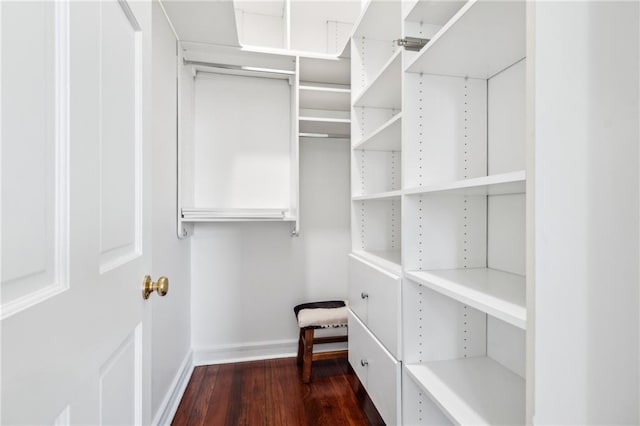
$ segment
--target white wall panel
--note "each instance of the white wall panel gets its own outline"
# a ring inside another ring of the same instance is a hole
[[[164,401],[172,404],[167,395],[176,376],[181,373],[180,368],[190,349],[190,244],[188,240],[178,240],[175,234],[177,177],[173,172],[177,163],[176,152],[176,40],[158,3],[153,2],[153,129],[152,140],[153,150],[152,176],[153,182],[152,277],[168,276],[170,283],[170,293],[165,297],[152,299],[151,358],[151,408],[152,418],[157,419],[173,407],[162,406]]]
[[[315,300],[343,299],[347,297],[349,238],[349,145],[343,140],[303,140],[300,147],[301,197],[301,230],[299,238],[290,237],[290,223],[238,223],[197,225],[191,243],[192,291],[192,341],[196,354],[206,352],[213,358],[223,351],[240,356],[250,348],[282,344],[293,352],[298,334],[293,309],[296,304]]]
[[[194,168],[195,178],[194,201],[197,207],[220,208],[277,208],[288,210],[290,206],[290,108],[290,85],[286,80],[204,73],[198,73],[195,84],[195,131]]]
[[[291,2],[291,49],[316,52],[320,53],[339,54],[344,46],[360,11],[359,3],[351,1],[317,1],[313,2]]]
[[[525,195],[521,194],[509,195],[489,196],[487,203],[488,228],[487,243],[487,267],[522,275],[525,273]]]
[[[640,422],[638,407],[639,393],[639,245],[639,133],[638,80],[640,59],[639,6],[637,2],[584,2],[574,3],[536,2],[535,7],[534,73],[535,79],[534,209],[535,239],[535,419],[536,424],[636,424]]]
[[[404,187],[412,187],[476,177],[486,176],[487,132],[487,86],[485,80],[405,73],[405,92],[413,95],[406,98],[403,110],[403,136],[406,140],[404,147],[406,161],[404,165]]]
[[[496,174],[524,170],[525,162],[525,59],[488,80],[488,174]]]

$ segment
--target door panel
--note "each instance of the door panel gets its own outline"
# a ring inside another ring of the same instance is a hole
[[[150,269],[150,167],[149,158],[150,78],[141,78],[150,72],[151,3],[105,0],[101,2],[0,2],[2,73],[2,328],[1,424],[128,424],[149,423],[149,310],[141,295],[142,278]],[[6,308],[25,295],[30,300],[9,312]],[[42,29],[44,17],[52,15],[52,29]],[[16,299],[4,290],[17,287]],[[14,108],[26,117],[14,117]],[[5,124],[16,119],[16,126]]]
[[[123,264],[139,255],[141,235],[139,215],[141,207],[139,177],[141,172],[140,155],[140,100],[142,79],[138,65],[141,58],[139,25],[131,13],[126,13],[117,2],[101,2],[100,37],[100,169],[101,173],[100,198],[100,213],[101,271],[103,272]],[[119,72],[109,72],[115,69]]]
[[[67,166],[64,159],[68,148],[68,140],[65,123],[68,118],[67,98],[64,94],[68,91],[67,70],[61,65],[68,58],[67,51],[59,46],[67,34],[66,27],[57,32],[58,27],[66,25],[63,5],[52,3],[6,3],[2,4],[2,48],[2,207],[2,297],[2,318],[7,317],[64,290],[67,286],[67,247],[68,235],[66,227]]]
[[[141,385],[142,379],[140,346],[141,342],[141,327],[137,327],[135,332],[128,336],[122,344],[100,369],[99,380],[99,402],[100,424],[107,425],[128,425],[141,424]]]

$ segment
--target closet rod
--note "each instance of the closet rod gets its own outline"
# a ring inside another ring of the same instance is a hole
[[[256,72],[276,74],[285,75],[295,75],[295,71],[283,70],[266,68],[247,66],[227,64],[213,63],[206,62],[202,61],[194,61],[183,59],[183,64],[186,65],[203,66],[231,70],[235,70]]]

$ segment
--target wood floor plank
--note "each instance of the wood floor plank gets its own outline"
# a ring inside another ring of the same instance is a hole
[[[200,426],[205,424],[204,421],[207,411],[208,411],[217,379],[217,374],[219,370],[219,365],[211,365],[209,366],[204,366],[204,375],[201,383],[198,389],[198,393],[195,399],[190,415],[188,423],[189,426]]]
[[[220,364],[215,384],[208,403],[208,408],[203,423],[206,425],[224,425],[227,417],[230,401],[231,390],[235,369],[235,364]]]
[[[265,361],[254,361],[238,371],[241,392],[234,397],[241,399],[241,403],[238,418],[234,420],[232,424],[245,426],[262,425],[266,425],[265,411],[266,413],[266,372]]]
[[[303,384],[299,378],[299,372],[295,369],[291,368],[291,359],[274,359],[267,361],[266,367],[268,372],[266,410],[267,425],[272,426],[303,426],[309,424],[305,414],[305,407],[301,396],[308,392],[308,387]]]
[[[376,426],[384,424],[346,359],[327,360],[314,362],[311,382],[303,385],[295,358],[278,359],[201,367],[195,369],[173,421],[173,425],[196,425],[303,426],[330,425]]]
[[[175,416],[172,424],[176,426],[187,426],[189,421],[190,415],[197,397],[199,388],[202,383],[205,373],[206,367],[195,367],[187,387],[177,410],[177,412],[182,414],[179,416]]]

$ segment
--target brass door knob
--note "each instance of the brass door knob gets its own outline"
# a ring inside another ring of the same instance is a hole
[[[143,285],[142,289],[143,299],[148,299],[150,295],[153,291],[157,292],[159,296],[164,296],[168,293],[169,287],[169,281],[167,277],[163,276],[158,279],[157,282],[153,282],[150,276],[146,275],[143,281]]]

